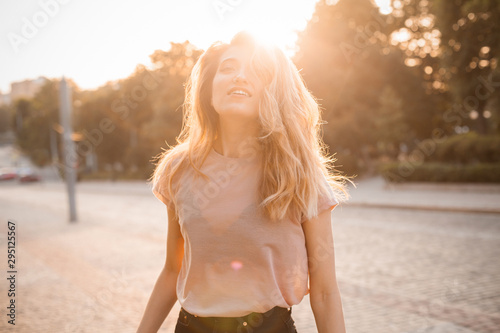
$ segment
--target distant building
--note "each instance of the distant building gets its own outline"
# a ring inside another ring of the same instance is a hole
[[[46,83],[47,79],[43,77],[38,78],[33,80],[27,80],[16,82],[12,82],[11,84],[10,101],[14,101],[20,98],[31,98],[35,96],[35,95],[45,83]]]
[[[0,93],[0,106],[5,105],[9,105],[10,103],[10,94],[3,94],[1,91]]]

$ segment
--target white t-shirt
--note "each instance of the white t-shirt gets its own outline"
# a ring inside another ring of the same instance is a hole
[[[176,196],[180,227],[184,242],[184,256],[176,287],[177,296],[181,306],[191,313],[200,316],[234,317],[247,315],[252,312],[266,312],[275,306],[288,307],[299,303],[308,292],[308,263],[304,232],[301,225],[303,221],[295,221],[284,219],[276,223],[270,221],[257,210],[257,193],[261,172],[259,158],[234,158],[223,156],[212,149],[201,168],[202,172],[210,177],[210,181],[193,176],[194,170],[184,171],[173,187]],[[330,196],[320,198],[318,206],[318,214],[327,209],[333,210],[338,203],[332,190],[329,186]],[[171,201],[167,192],[162,189],[160,182],[153,185],[153,194],[167,206]]]

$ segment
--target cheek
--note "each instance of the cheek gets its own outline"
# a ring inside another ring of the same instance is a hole
[[[223,81],[217,78],[214,78],[212,86],[212,97],[213,99],[217,98],[221,98],[223,95],[225,90],[223,86]]]
[[[263,90],[260,91],[255,94],[256,99],[254,100],[256,100],[256,104],[260,105],[260,104],[262,101],[263,100],[264,92]]]
[[[224,105],[225,89],[221,87],[220,83],[217,83],[215,80],[214,83],[212,87],[211,102],[212,106],[216,111],[220,111],[221,107]]]

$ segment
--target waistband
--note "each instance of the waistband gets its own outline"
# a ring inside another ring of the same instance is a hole
[[[249,321],[254,320],[259,317],[263,317],[263,320],[272,316],[282,316],[291,315],[292,307],[286,308],[276,306],[271,309],[263,313],[253,312],[247,315],[238,317],[217,317],[213,316],[209,317],[198,316],[190,313],[181,306],[180,315],[185,317],[185,319],[192,318],[199,320],[211,322],[216,323],[234,323],[235,321],[240,322],[245,322]]]

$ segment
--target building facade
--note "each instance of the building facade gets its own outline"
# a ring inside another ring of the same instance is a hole
[[[46,82],[48,80],[44,77],[40,77],[31,81],[30,79],[26,80],[17,82],[12,82],[11,84],[10,101],[14,101],[20,98],[26,98],[28,99],[34,97],[35,95]]]

